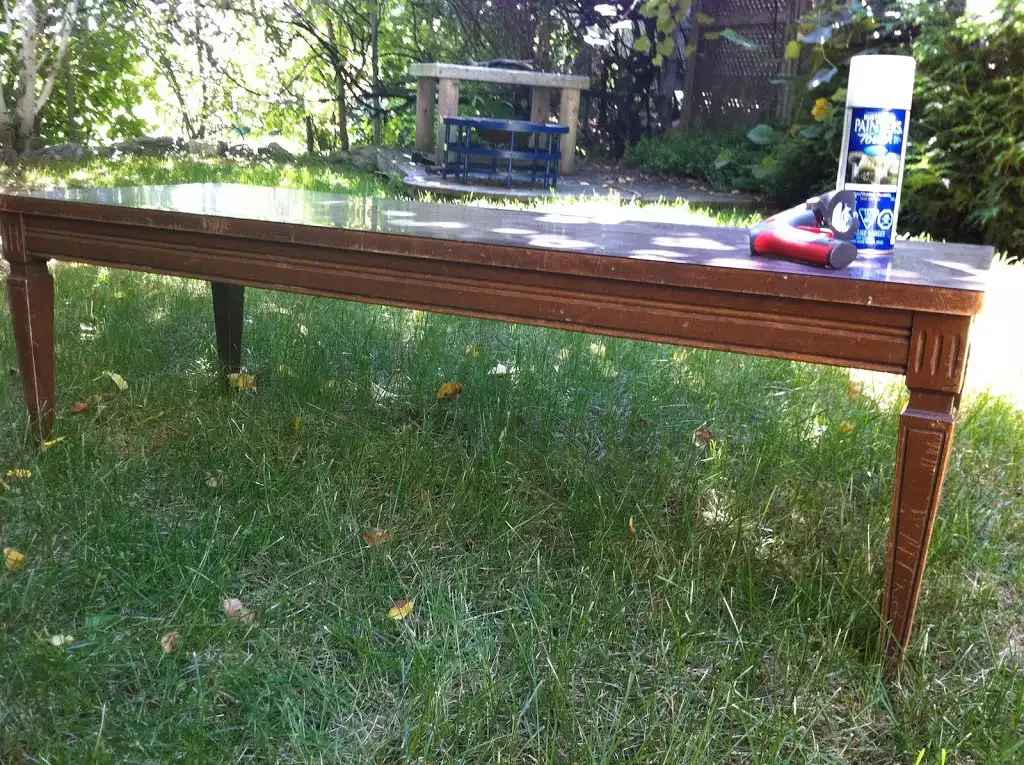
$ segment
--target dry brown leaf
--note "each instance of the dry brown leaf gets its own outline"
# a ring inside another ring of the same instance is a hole
[[[852,403],[856,403],[862,393],[862,383],[851,383],[847,388],[847,398]]]
[[[236,598],[227,598],[222,601],[222,607],[226,615],[230,618],[242,623],[252,623],[255,619],[255,614],[246,607],[240,599]]]
[[[229,386],[241,390],[257,391],[257,387],[258,375],[250,373],[239,372],[237,373],[230,373],[227,377]]]
[[[180,642],[180,635],[178,631],[172,631],[165,634],[161,639],[161,647],[164,654],[176,651],[178,649]]]
[[[364,531],[361,535],[367,546],[374,546],[394,540],[393,539],[393,534],[389,531],[385,529],[374,528]]]
[[[23,568],[25,561],[25,556],[22,552],[10,547],[3,548],[4,564],[6,568],[13,571],[17,571]]]
[[[415,599],[408,599],[396,602],[388,612],[388,617],[396,621],[400,621],[406,618],[413,610],[415,603]]]
[[[463,387],[462,383],[456,382],[446,382],[439,387],[436,396],[438,402],[442,402],[454,400],[458,398],[462,391]]]
[[[216,488],[218,485],[218,479],[214,476],[209,476],[204,482],[207,487],[212,488]]]
[[[711,430],[705,427],[702,427],[697,429],[694,433],[693,439],[694,443],[698,448],[705,449],[717,441]]]
[[[70,410],[70,414],[81,414],[91,409],[92,407],[102,403],[103,399],[101,395],[94,395],[83,401],[75,403]]]

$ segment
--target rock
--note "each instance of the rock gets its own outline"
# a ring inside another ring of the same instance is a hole
[[[268,159],[275,162],[286,162],[294,160],[294,155],[277,142],[270,142],[265,146],[258,149],[257,156],[261,158]]]
[[[256,154],[251,147],[243,143],[238,143],[227,146],[224,156],[231,159],[249,160],[255,158]]]
[[[167,137],[157,137],[141,136],[137,138],[122,142],[113,144],[111,148],[113,152],[119,152],[126,155],[149,156],[161,156],[181,149],[184,143],[178,139]]]
[[[79,143],[68,142],[46,146],[36,150],[27,153],[24,158],[51,160],[75,160],[83,158],[89,155],[89,150],[83,145]]]
[[[188,155],[199,157],[217,157],[224,156],[228,149],[228,145],[226,141],[218,141],[190,140],[185,143],[185,150]]]
[[[359,147],[350,151],[350,162],[357,168],[369,172],[374,172],[378,169],[377,148],[370,146],[368,147]]]
[[[335,151],[327,155],[326,159],[329,163],[336,164],[352,164],[352,158],[350,152],[339,150],[340,151]]]

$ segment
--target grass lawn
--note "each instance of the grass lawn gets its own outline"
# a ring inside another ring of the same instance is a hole
[[[257,392],[222,390],[217,381],[209,289],[201,282],[86,267],[56,266],[59,415],[54,446],[41,451],[29,435],[18,378],[0,375],[0,542],[25,554],[22,568],[0,571],[0,762],[423,762],[996,763],[1024,761],[1024,413],[1009,400],[973,393],[965,401],[906,672],[900,684],[885,683],[874,655],[901,389],[854,385],[848,370],[685,349],[254,290],[247,292],[246,362],[261,373]],[[121,184],[208,180],[295,185],[348,193],[393,194],[382,180],[326,167],[270,167],[160,161],[86,162],[29,170],[27,183]],[[16,365],[9,321],[0,322],[0,372]],[[438,387],[453,380],[465,386],[458,400],[437,403]],[[388,610],[402,599],[416,599],[404,622],[389,619]],[[226,598],[239,598],[255,619],[226,616]],[[394,538],[369,547],[362,534],[385,528]],[[98,394],[104,402],[77,416],[66,410]],[[160,639],[177,631],[177,649],[164,653]],[[129,386],[120,393],[106,372],[123,375]],[[694,443],[701,427],[714,434],[712,444]]]

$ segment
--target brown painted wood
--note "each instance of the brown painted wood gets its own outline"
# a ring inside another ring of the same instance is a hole
[[[30,415],[43,434],[49,429],[55,398],[53,371],[53,290],[44,262],[51,258],[211,280],[219,354],[227,370],[240,368],[244,286],[252,286],[595,333],[906,374],[911,397],[900,423],[888,560],[883,597],[882,650],[888,667],[898,666],[909,640],[949,453],[966,364],[970,318],[980,310],[992,249],[974,246],[900,242],[891,255],[862,255],[851,268],[837,272],[750,256],[745,232],[731,229],[587,220],[555,215],[379,200],[345,199],[317,193],[217,185],[69,190],[24,194],[0,194],[1,231],[12,270],[8,285]]]
[[[241,370],[244,313],[244,287],[220,282],[211,282],[211,288],[214,312],[216,340],[222,375],[235,373]]]
[[[25,248],[23,220],[20,216],[0,216],[0,234],[4,247],[4,256],[10,265],[7,287],[19,363],[30,423],[40,439],[45,439],[52,430],[56,399],[54,308],[53,280],[47,268],[47,260],[30,257]]]
[[[887,565],[883,589],[882,612],[884,621],[880,644],[885,663],[891,669],[898,668],[907,649],[919,598],[934,524],[939,508],[944,479],[951,451],[959,401],[966,369],[970,318],[919,313],[914,318],[906,376],[911,397],[900,418]]]

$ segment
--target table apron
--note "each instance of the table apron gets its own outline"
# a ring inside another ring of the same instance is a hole
[[[33,226],[32,216],[26,216],[26,248],[29,255],[256,287],[613,336],[904,374],[907,368],[913,312],[660,284],[526,269],[303,244],[290,244],[226,236],[106,225],[104,233]]]

